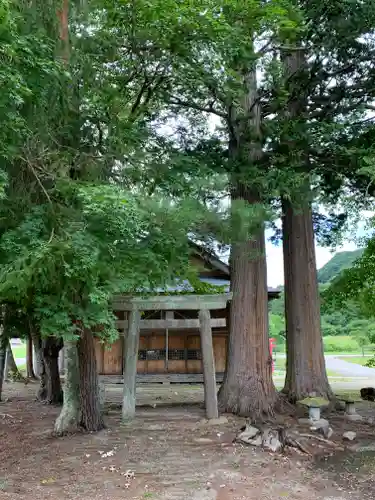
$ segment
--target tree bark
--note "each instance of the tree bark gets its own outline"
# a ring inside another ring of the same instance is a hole
[[[101,409],[99,394],[99,384],[95,352],[94,339],[92,332],[87,329],[82,329],[81,337],[78,342],[78,351],[80,382],[80,402],[81,408],[80,425],[88,431],[98,431],[104,428],[104,422]]]
[[[287,366],[285,386],[283,391],[292,403],[314,394],[330,399],[333,397],[326,371],[321,330],[319,295],[317,276],[312,215],[310,203],[299,207],[293,207],[290,201],[283,199],[283,240],[285,287],[286,342],[287,354]]]
[[[40,401],[45,401],[47,397],[47,392],[46,373],[44,361],[43,356],[42,341],[40,335],[33,330],[31,334],[34,348],[36,365],[37,375],[40,381],[39,386],[36,397]]]
[[[65,358],[66,362],[65,378],[63,390],[64,396],[62,410],[55,423],[54,432],[60,436],[68,433],[75,432],[79,429],[80,404],[79,361],[78,363],[77,341],[64,341]]]
[[[254,422],[273,416],[278,399],[277,393],[272,380],[272,361],[269,350],[268,331],[268,298],[264,227],[263,221],[259,220],[254,225],[253,234],[246,240],[232,242],[230,262],[231,266],[231,288],[233,295],[230,312],[227,364],[224,380],[219,392],[219,409],[248,417]],[[262,156],[261,125],[261,115],[260,102],[258,98],[256,69],[255,65],[251,68],[234,68],[243,81],[244,94],[241,98],[241,105],[237,109],[232,105],[228,111],[230,120],[229,129],[229,154],[232,166],[232,201],[241,200],[255,207],[263,202],[258,182],[254,187],[251,170],[260,173],[260,160]],[[238,228],[232,227],[233,233],[238,232]]]
[[[36,376],[34,372],[33,361],[33,345],[30,333],[27,337],[26,344],[26,362],[27,378],[32,379],[36,379]]]
[[[58,368],[58,355],[62,345],[62,340],[51,337],[42,340],[40,334],[32,330],[32,339],[34,346],[38,370],[38,375],[40,379],[39,387],[37,393],[37,400],[50,404],[61,404],[63,397],[60,378]]]
[[[49,404],[61,404],[63,401],[63,394],[62,390],[58,364],[59,352],[62,347],[62,340],[53,337],[49,337],[42,340],[42,345],[43,359],[45,368],[46,396],[44,401]]]
[[[33,360],[35,361],[35,367],[34,369],[37,377],[41,377],[42,373],[44,373],[44,367],[42,349],[42,344],[40,335],[32,329],[30,334],[32,341],[34,352]]]
[[[296,175],[300,175],[300,185],[297,192],[282,198],[282,209],[285,297],[287,368],[284,392],[292,403],[313,394],[320,395],[329,399],[333,397],[326,372],[320,321],[320,310],[311,204],[311,192],[308,176],[310,169],[307,151],[308,145],[308,130],[305,124],[304,114],[307,104],[305,92],[300,88],[301,76],[305,68],[305,51],[296,48],[286,51],[283,55],[286,79],[286,91],[290,94],[285,120],[286,132],[282,138],[283,145],[289,152],[290,163],[296,168]]]
[[[266,282],[265,243],[263,232],[252,241],[234,245],[232,251],[232,259],[231,280],[233,296],[230,313],[230,329],[227,368],[223,384],[219,392],[219,406],[221,410],[248,417],[254,422],[273,416],[278,397],[272,378],[272,359],[269,351],[268,330],[268,298]]]
[[[0,402],[2,399],[2,390],[3,386],[5,369],[6,355],[6,342],[4,342],[3,337],[3,326],[0,326]]]
[[[18,368],[16,364],[11,346],[10,341],[8,341],[6,349],[6,357],[4,375],[4,379],[7,380],[12,379],[10,380],[17,381],[24,380],[24,379]]]

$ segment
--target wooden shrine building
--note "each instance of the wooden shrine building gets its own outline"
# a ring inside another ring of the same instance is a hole
[[[192,293],[168,295],[164,294],[151,297],[115,297],[113,304],[114,310],[118,319],[117,324],[121,337],[109,348],[98,342],[96,344],[96,354],[99,374],[107,381],[113,383],[123,383],[124,371],[124,348],[126,341],[125,337],[129,331],[133,312],[141,313],[139,317],[139,337],[137,367],[137,383],[164,382],[176,382],[180,383],[203,382],[203,370],[201,337],[202,316],[212,331],[212,345],[217,382],[221,381],[225,370],[226,362],[228,331],[227,325],[228,307],[231,297],[229,292],[230,282],[230,273],[229,266],[216,257],[195,245],[191,260],[193,265],[197,267],[200,281],[218,287],[218,294],[200,295],[194,294],[193,289],[188,282],[168,289],[165,293],[183,290]],[[278,297],[280,292],[272,289],[268,291],[269,301]]]

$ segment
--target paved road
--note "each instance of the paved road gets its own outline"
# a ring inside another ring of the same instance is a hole
[[[360,377],[364,377],[374,379],[375,384],[375,368],[371,368],[348,362],[342,359],[332,356],[325,356],[326,364],[326,368],[339,374],[346,376]]]

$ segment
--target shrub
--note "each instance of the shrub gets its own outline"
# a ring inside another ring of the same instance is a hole
[[[356,352],[360,351],[360,347],[357,340],[355,338],[348,336],[327,336],[323,338],[325,352]]]

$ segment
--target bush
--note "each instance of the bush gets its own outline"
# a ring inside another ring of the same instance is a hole
[[[352,337],[348,336],[327,336],[323,338],[324,348],[325,352],[359,352],[361,349],[356,339]]]

